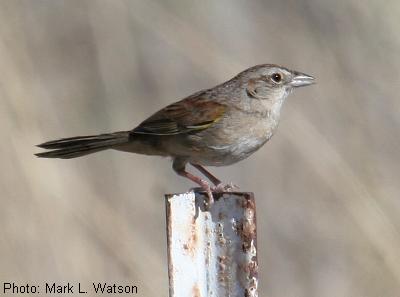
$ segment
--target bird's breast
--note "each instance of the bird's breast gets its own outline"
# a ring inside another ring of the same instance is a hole
[[[214,126],[213,128],[209,129],[200,135],[194,136],[198,140],[196,147],[199,153],[192,154],[193,161],[203,165],[216,166],[223,166],[232,164],[244,159],[249,156],[265,144],[272,136],[278,124],[278,120],[269,116],[261,117],[253,115],[241,115],[237,118],[230,116],[229,121],[223,121]]]

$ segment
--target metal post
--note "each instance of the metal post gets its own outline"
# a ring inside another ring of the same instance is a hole
[[[166,195],[168,253],[170,297],[204,297],[208,296],[219,297],[225,296],[234,297],[258,297],[257,287],[258,283],[258,271],[256,241],[256,215],[254,198],[252,193],[230,193],[214,194],[215,202],[209,209],[204,205],[208,197],[203,193],[188,192],[190,193]]]

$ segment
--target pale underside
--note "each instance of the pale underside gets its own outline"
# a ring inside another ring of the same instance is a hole
[[[244,112],[238,109],[231,109],[227,112],[217,121],[206,128],[184,133],[178,133],[170,135],[156,135],[138,134],[134,136],[131,142],[113,148],[118,150],[143,154],[152,155],[169,156],[173,158],[179,158],[184,159],[188,162],[206,166],[224,166],[232,164],[245,159],[265,144],[272,136],[278,125],[280,109],[282,104],[282,101],[270,106],[266,112],[256,114]]]

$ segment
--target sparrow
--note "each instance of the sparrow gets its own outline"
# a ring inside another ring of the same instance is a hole
[[[173,170],[179,175],[189,179],[201,187],[207,194],[211,205],[213,201],[213,193],[233,190],[233,185],[225,185],[205,168],[205,166],[225,166],[233,164],[246,158],[262,147],[273,135],[278,126],[282,105],[289,94],[296,88],[313,84],[315,80],[312,76],[280,66],[272,64],[262,64],[246,69],[231,79],[212,88],[199,91],[177,102],[171,104],[160,110],[145,120],[132,130],[88,136],[79,136],[50,141],[38,145],[38,147],[50,150],[35,155],[42,158],[58,158],[65,159],[74,158],[109,149],[140,154],[171,157],[173,161]],[[186,164],[190,164],[206,177],[213,185],[203,178],[186,171]]]

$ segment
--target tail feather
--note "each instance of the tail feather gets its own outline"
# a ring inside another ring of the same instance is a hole
[[[82,156],[103,150],[111,148],[115,145],[121,144],[125,143],[129,141],[129,132],[115,132],[117,133],[102,134],[98,135],[86,136],[82,136],[67,138],[51,141],[46,142],[38,145],[38,147],[52,150],[50,151],[35,154],[36,156],[44,158],[61,158],[65,159],[78,157]]]
[[[80,144],[84,144],[104,141],[107,140],[115,139],[116,138],[116,134],[119,133],[123,133],[121,132],[117,132],[118,133],[103,134],[98,135],[82,136],[78,136],[74,137],[66,138],[50,141],[37,145],[38,147],[46,149],[55,149],[68,147],[73,146]]]

